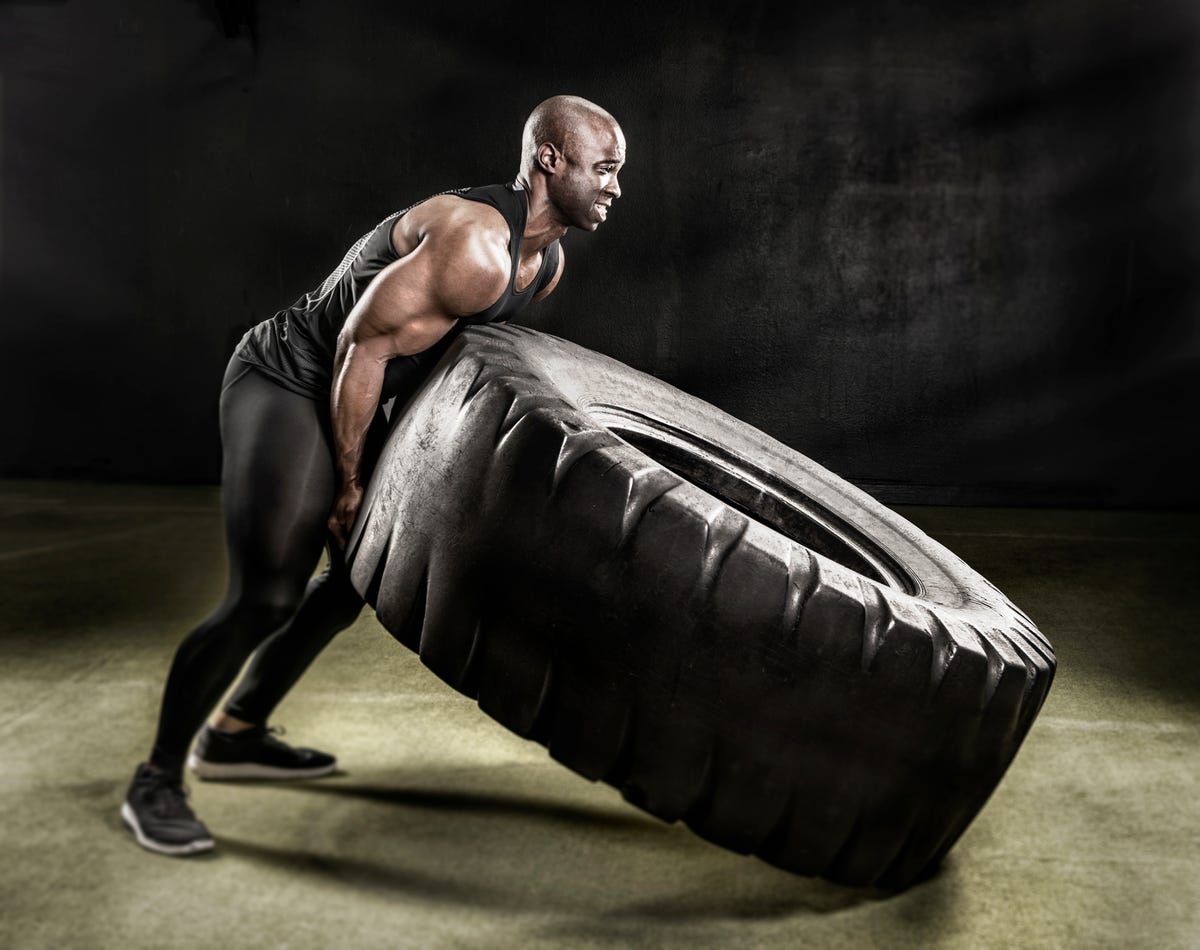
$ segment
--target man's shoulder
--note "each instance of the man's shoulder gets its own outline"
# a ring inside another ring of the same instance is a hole
[[[485,258],[496,256],[497,265],[506,270],[507,266],[501,259],[507,260],[510,236],[509,227],[503,215],[494,207],[487,203],[465,199],[454,194],[440,194],[425,200],[402,215],[395,224],[392,239],[397,252],[402,258],[423,244],[442,252],[454,253],[470,249],[494,249],[495,254],[485,254]]]
[[[404,217],[410,219],[410,223],[426,231],[435,231],[447,235],[463,231],[480,232],[484,235],[494,232],[503,236],[507,243],[509,227],[502,213],[489,203],[464,198],[454,193],[435,195],[411,210]]]

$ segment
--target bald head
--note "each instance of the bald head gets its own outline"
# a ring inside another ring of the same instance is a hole
[[[596,104],[577,96],[561,95],[549,98],[535,107],[524,125],[521,150],[521,174],[527,181],[538,163],[537,155],[539,147],[547,143],[569,155],[575,151],[581,138],[606,133],[622,138],[619,126],[612,115]]]
[[[573,227],[593,231],[606,219],[613,203],[621,194],[618,176],[626,161],[626,147],[623,133],[612,116],[596,104],[575,96],[555,96],[538,104],[524,126],[520,171],[517,180],[529,193],[531,219],[555,228]]]

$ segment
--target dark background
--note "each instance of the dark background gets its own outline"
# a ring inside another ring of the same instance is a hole
[[[496,4],[174,0],[9,1],[0,5],[0,474],[208,482],[218,475],[215,394],[230,348],[244,330],[320,282],[350,243],[384,215],[436,190],[512,178],[523,117],[542,97],[568,91],[599,101],[621,120],[630,146],[622,200],[596,235],[569,234],[567,275],[556,295],[522,319],[662,377],[754,424],[888,501],[1160,507],[1193,505],[1200,320],[1199,4],[1092,0],[966,4]]]

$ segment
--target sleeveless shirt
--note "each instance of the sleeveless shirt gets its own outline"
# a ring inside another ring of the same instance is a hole
[[[388,216],[353,245],[319,288],[302,296],[294,304],[248,330],[236,347],[233,355],[254,366],[288,390],[315,399],[329,399],[337,338],[350,312],[379,271],[399,258],[390,236],[395,221],[423,201]],[[480,313],[460,318],[448,333],[430,348],[415,355],[395,357],[386,366],[382,400],[411,388],[436,363],[458,333],[467,325],[507,320],[524,308],[555,276],[559,259],[559,241],[552,242],[545,250],[539,271],[524,290],[518,290],[516,284],[522,238],[528,211],[528,194],[514,183],[451,190],[443,193],[491,205],[501,213],[510,228],[511,269],[507,288],[493,304]]]

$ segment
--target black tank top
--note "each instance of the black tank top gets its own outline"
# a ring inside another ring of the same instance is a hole
[[[390,238],[395,220],[421,202],[392,214],[357,241],[318,289],[304,295],[295,304],[247,331],[234,351],[236,356],[254,366],[289,390],[316,399],[329,398],[337,337],[347,317],[369,284],[382,269],[399,258]],[[539,271],[523,291],[516,287],[522,237],[529,208],[526,192],[514,183],[451,190],[443,193],[487,204],[501,212],[510,229],[511,271],[507,288],[491,306],[479,313],[459,319],[450,332],[432,347],[416,355],[393,358],[387,365],[383,394],[384,400],[411,388],[435,363],[465,325],[504,321],[515,315],[554,278],[560,258],[557,240],[546,248]]]

